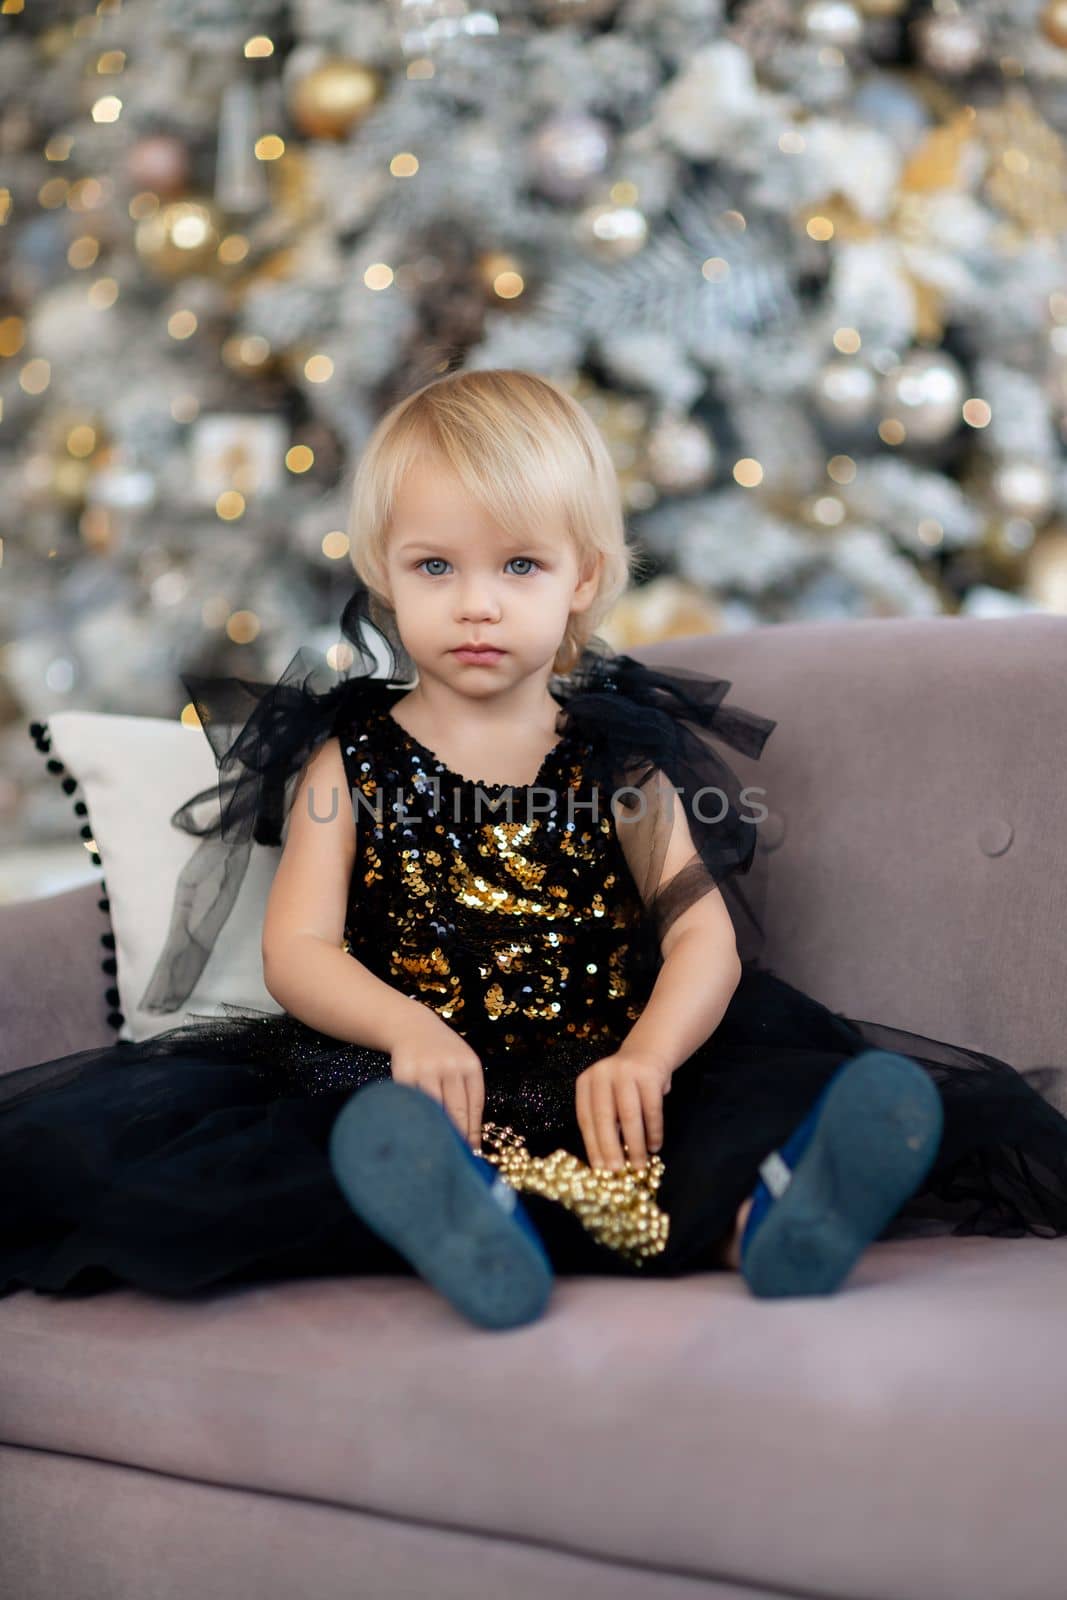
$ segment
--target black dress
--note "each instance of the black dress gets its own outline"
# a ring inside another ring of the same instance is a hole
[[[357,588],[341,622],[364,667],[319,693],[301,652],[275,685],[185,677],[219,761],[219,788],[194,797],[172,819],[202,836],[176,891],[171,931],[142,1005],[176,1012],[193,986],[238,892],[252,840],[277,844],[299,770],[323,737],[339,737],[357,831],[344,946],[381,978],[435,1010],[477,1050],[486,1078],[482,1149],[517,1188],[559,1272],[670,1276],[713,1268],[764,1156],[782,1144],[843,1060],[875,1045],[909,1054],[929,1072],[943,1097],[944,1135],[932,1170],[881,1237],[940,1232],[1052,1237],[1067,1232],[1067,1120],[1040,1090],[1049,1080],[972,1049],[837,1014],[777,976],[758,956],[759,906],[747,888],[758,833],[722,745],[756,757],[775,723],[723,701],[730,684],[682,669],[663,671],[592,647],[558,689],[557,739],[533,785],[511,790],[453,774],[389,714],[409,685],[370,672],[367,592]],[[413,1271],[351,1211],[327,1163],[328,1130],[346,1100],[364,1084],[389,1076],[389,1055],[323,1035],[294,1017],[233,1009],[223,1018],[195,1018],[144,1041],[96,1047],[0,1076],[0,1290],[83,1295],[125,1282],[165,1296],[188,1296],[226,1283],[292,1276]],[[574,1111],[574,1080],[585,1067],[619,1047],[651,992],[660,962],[659,941],[676,916],[718,886],[752,949],[724,1018],[709,1040],[675,1070],[664,1104],[664,1146],[641,1172],[592,1174]],[[696,855],[659,890],[673,804],[663,774],[683,801]],[[626,784],[634,810],[625,838],[608,797]],[[202,824],[206,801],[216,801],[214,823]]]

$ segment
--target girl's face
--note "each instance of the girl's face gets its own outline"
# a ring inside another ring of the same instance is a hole
[[[397,495],[386,553],[389,598],[403,645],[419,669],[476,695],[491,694],[543,669],[547,678],[571,613],[586,610],[595,597],[598,568],[582,581],[572,544],[564,529],[548,528],[525,540],[499,524],[471,498],[451,469],[429,458],[408,470]],[[457,648],[470,643],[491,644],[503,654],[474,664],[456,655]]]

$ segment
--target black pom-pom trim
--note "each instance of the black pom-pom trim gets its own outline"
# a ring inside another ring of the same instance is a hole
[[[125,1021],[124,1013],[118,1008],[120,999],[118,988],[113,984],[105,989],[104,998],[108,1005],[107,1022],[116,1030],[120,1030]],[[106,949],[115,950],[116,942],[109,915],[111,902],[104,883],[101,879],[102,894],[97,906],[108,918],[108,931],[100,936],[100,942]],[[45,754],[51,752],[51,736],[47,722],[34,721],[29,724],[28,731],[40,751]],[[66,773],[64,762],[50,755],[45,765],[47,770],[57,775]],[[62,779],[62,789],[70,796],[78,791],[78,782],[71,774]],[[72,806],[77,818],[89,818],[89,809],[83,798],[78,798]],[[111,976],[117,974],[117,960],[112,955],[101,962],[102,971]],[[92,827],[88,822],[78,828],[81,839],[88,841],[93,839]],[[94,850],[89,853],[94,865],[102,865],[100,853]]]

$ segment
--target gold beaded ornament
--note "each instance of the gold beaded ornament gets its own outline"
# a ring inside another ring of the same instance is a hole
[[[622,1171],[591,1167],[562,1146],[544,1157],[533,1156],[526,1147],[524,1136],[511,1126],[488,1121],[482,1124],[482,1156],[498,1168],[504,1180],[517,1190],[539,1194],[557,1201],[574,1213],[592,1236],[638,1266],[666,1249],[670,1218],[655,1199],[665,1170],[663,1160],[654,1153],[647,1164],[636,1169],[627,1161]]]

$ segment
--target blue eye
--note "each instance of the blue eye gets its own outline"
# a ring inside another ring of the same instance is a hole
[[[525,563],[531,568],[537,568],[541,565],[534,558],[522,557],[509,558],[508,566],[516,561]],[[441,563],[448,565],[444,558],[432,558],[422,558],[416,565],[416,570],[423,569],[429,562]],[[437,573],[427,573],[430,577],[442,575]],[[516,575],[523,576],[530,575],[524,572]]]

